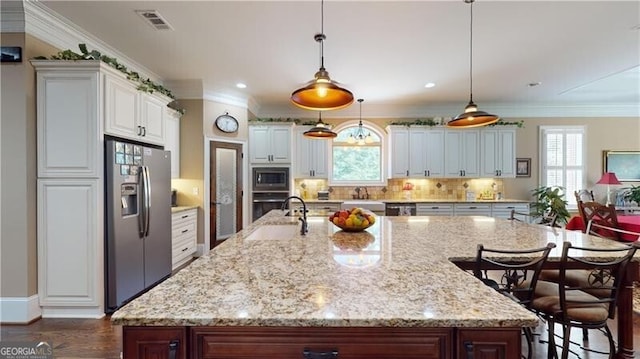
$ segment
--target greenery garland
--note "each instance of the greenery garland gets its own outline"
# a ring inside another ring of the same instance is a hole
[[[61,51],[56,54],[51,56],[49,60],[69,60],[73,61],[84,60],[100,60],[117,70],[125,74],[129,80],[138,82],[137,90],[151,93],[158,92],[174,100],[177,98],[170,92],[170,90],[161,85],[154,82],[148,78],[145,79],[141,78],[138,72],[126,69],[128,68],[120,63],[114,58],[100,53],[99,51],[95,50],[88,51],[86,44],[82,43],[79,46],[81,54],[76,53],[68,49]],[[173,107],[176,106],[175,101],[169,103],[167,106],[177,111],[182,115],[186,112],[185,109]],[[38,56],[33,59],[47,60],[46,56]]]
[[[413,126],[428,126],[432,127],[441,125],[432,118],[427,118],[425,119],[417,119],[413,121],[395,121],[388,124],[391,125],[399,125],[408,127]],[[509,122],[501,120],[493,124],[487,126],[516,126],[519,128],[524,128],[524,121],[519,121]]]
[[[251,122],[255,122],[274,123],[291,123],[300,124],[300,120],[299,119],[291,118],[258,118],[251,120]]]

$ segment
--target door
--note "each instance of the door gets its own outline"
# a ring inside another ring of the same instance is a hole
[[[210,250],[222,241],[242,229],[242,177],[242,145],[238,144],[213,141],[210,144]]]

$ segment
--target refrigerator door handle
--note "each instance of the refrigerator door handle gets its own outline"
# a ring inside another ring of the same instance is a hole
[[[151,184],[148,166],[143,166],[143,174],[145,183],[144,186],[144,216],[145,216],[144,220],[145,224],[144,229],[144,235],[146,238],[149,234],[150,223],[151,195]]]
[[[146,226],[146,192],[145,188],[146,184],[144,172],[144,167],[141,166],[139,170],[138,183],[138,192],[139,198],[138,203],[138,230],[140,238],[144,238],[145,234]]]

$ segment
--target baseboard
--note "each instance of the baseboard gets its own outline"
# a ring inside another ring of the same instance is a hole
[[[7,323],[27,324],[40,317],[41,317],[42,313],[39,303],[39,298],[37,294],[29,297],[0,297],[0,323],[9,324]]]
[[[95,307],[42,307],[42,318],[80,318],[95,319],[99,319],[105,316],[104,312],[101,308]]]

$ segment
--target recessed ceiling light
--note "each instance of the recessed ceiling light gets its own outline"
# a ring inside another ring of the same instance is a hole
[[[431,88],[435,87],[435,83],[431,82],[427,82],[429,83],[426,83],[424,87],[427,88]]]
[[[243,89],[247,87],[247,85],[243,83],[240,82],[236,84],[236,87],[239,88]]]
[[[534,87],[538,86],[542,84],[541,82],[530,82],[532,83],[528,83],[527,86],[530,87]]]

